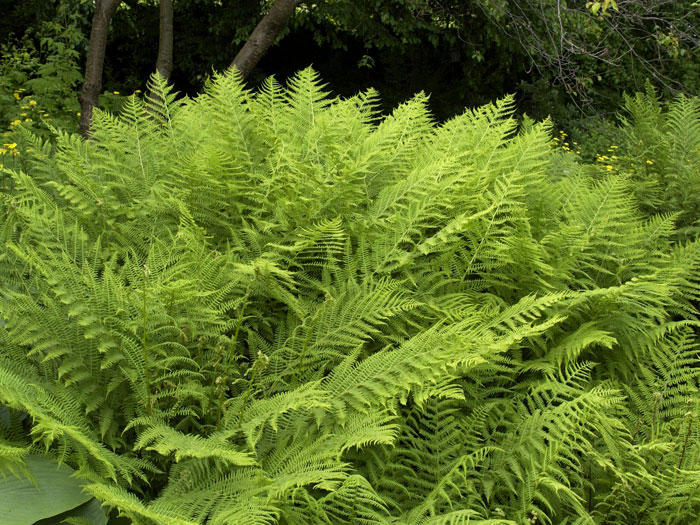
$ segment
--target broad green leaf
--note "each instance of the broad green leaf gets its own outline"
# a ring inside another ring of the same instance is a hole
[[[0,524],[5,525],[32,525],[40,520],[60,514],[75,508],[89,501],[91,496],[83,492],[81,482],[71,476],[74,470],[65,465],[58,465],[56,461],[40,456],[28,456],[25,460],[28,469],[36,484],[27,479],[10,476],[0,479]]]
[[[107,516],[100,503],[97,499],[93,498],[87,502],[73,509],[59,515],[36,522],[35,525],[57,525],[61,524],[68,525],[107,525],[108,520]]]

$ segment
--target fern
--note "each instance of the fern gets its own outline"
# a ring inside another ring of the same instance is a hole
[[[146,101],[131,97],[119,116],[96,111],[91,142],[57,131],[54,147],[26,134],[37,152],[22,171],[5,170],[13,185],[0,199],[0,470],[9,475],[21,474],[25,455],[41,453],[69,465],[88,482],[85,489],[116,514],[140,524],[344,523],[489,524],[533,523],[689,522],[700,512],[696,479],[700,466],[700,421],[698,417],[697,306],[700,295],[700,243],[696,240],[697,100],[680,98],[665,110],[651,93],[628,99],[626,129],[631,150],[622,173],[608,176],[570,161],[565,175],[549,148],[549,122],[518,129],[512,96],[436,125],[422,93],[381,119],[374,90],[345,100],[329,98],[317,74],[309,69],[293,77],[286,87],[271,78],[255,93],[234,73],[215,75],[198,98],[178,97],[160,77],[152,77]]]

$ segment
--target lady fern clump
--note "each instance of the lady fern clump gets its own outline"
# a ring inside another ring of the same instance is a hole
[[[700,293],[700,243],[676,238],[677,213],[650,214],[636,191],[635,177],[597,174],[577,165],[565,176],[553,169],[548,122],[519,129],[509,97],[436,126],[421,94],[380,119],[376,93],[370,91],[349,99],[330,99],[313,70],[304,70],[283,87],[270,78],[257,93],[249,91],[233,73],[216,77],[199,98],[179,99],[155,76],[150,100],[129,99],[121,116],[95,112],[91,142],[57,131],[55,149],[27,135],[33,151],[25,171],[4,171],[12,185],[0,200],[2,251],[0,262],[0,466],[18,473],[26,455],[45,455],[75,468],[87,491],[113,512],[139,524],[356,523],[686,523],[700,512],[700,458],[696,306]]]

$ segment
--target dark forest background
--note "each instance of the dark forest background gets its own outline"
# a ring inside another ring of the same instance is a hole
[[[700,11],[696,2],[653,0],[606,2],[574,2],[522,0],[365,0],[354,2],[332,0],[314,3],[301,3],[277,41],[247,77],[252,87],[271,74],[281,80],[312,64],[335,95],[347,96],[372,86],[379,91],[386,111],[420,91],[430,94],[430,107],[439,121],[507,94],[516,94],[518,111],[538,120],[550,116],[558,127],[578,137],[607,133],[624,93],[643,91],[648,81],[664,98],[681,93],[697,95],[700,89],[700,63],[697,58]],[[73,113],[77,106],[68,99],[80,88],[95,2],[82,0],[1,0],[0,7],[5,16],[1,29],[3,88],[44,95],[57,118]],[[174,63],[170,80],[181,93],[195,95],[214,71],[224,71],[272,3],[266,1],[178,0],[174,2]],[[154,68],[158,46],[159,13],[157,0],[122,1],[110,23],[103,79],[104,93],[99,105],[116,110],[121,96],[143,89]],[[17,117],[5,107],[6,121]]]

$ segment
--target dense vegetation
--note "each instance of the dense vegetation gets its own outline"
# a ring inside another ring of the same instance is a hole
[[[345,99],[328,97],[313,70],[305,69],[284,87],[270,77],[257,92],[248,91],[233,73],[217,76],[197,98],[177,98],[158,76],[152,78],[148,97],[129,96],[119,117],[97,111],[91,142],[59,130],[47,141],[17,126],[16,142],[7,144],[0,207],[0,465],[6,473],[33,472],[48,500],[58,498],[45,477],[75,474],[80,481],[68,501],[42,515],[24,502],[0,509],[2,523],[28,523],[57,514],[74,523],[107,523],[123,518],[138,524],[492,523],[691,523],[700,513],[700,426],[698,400],[697,306],[700,293],[700,103],[682,96],[665,108],[652,91],[627,99],[621,141],[588,165],[576,156],[576,145],[545,122],[515,119],[512,96],[436,124],[421,93],[383,118],[373,90]]]
[[[0,29],[0,398],[0,525],[337,524],[686,524],[700,516],[700,432],[698,326],[700,287],[700,99],[700,4],[691,0],[571,2],[555,0],[394,0],[305,2],[301,0],[0,0],[4,21]]]
[[[696,56],[700,41],[700,6],[693,0],[633,0],[596,2],[547,0],[375,0],[369,1],[327,0],[301,3],[277,44],[269,51],[249,78],[254,86],[272,74],[282,80],[313,63],[333,92],[347,97],[371,87],[379,90],[384,111],[388,111],[421,90],[431,94],[430,109],[441,120],[508,94],[516,94],[519,111],[541,120],[551,115],[557,126],[581,141],[591,127],[610,120],[622,103],[622,93],[643,90],[646,78],[666,97],[681,93],[700,96],[700,64]],[[0,81],[3,92],[23,88],[36,95],[50,94],[60,110],[75,118],[77,89],[84,70],[94,0],[0,0],[4,20],[0,33],[3,60]],[[171,79],[179,91],[195,96],[213,70],[224,71],[273,0],[175,0],[174,5],[174,58]],[[145,88],[146,81],[155,68],[159,36],[158,0],[123,0],[114,15],[108,37],[104,74],[105,95],[99,104],[112,110],[120,97]],[[0,123],[4,125],[18,117],[7,114],[0,100]],[[52,119],[60,116],[51,103],[46,105]],[[609,5],[605,14],[595,4]]]

